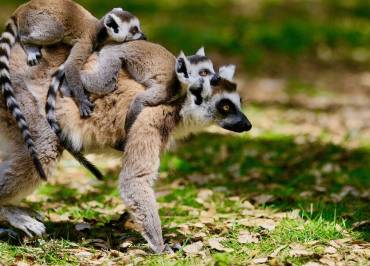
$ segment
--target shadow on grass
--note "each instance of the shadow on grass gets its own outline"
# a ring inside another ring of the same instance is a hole
[[[187,177],[187,184],[210,189],[224,189],[227,196],[235,196],[252,201],[254,196],[264,194],[273,195],[275,199],[265,205],[283,211],[295,209],[300,209],[303,216],[308,219],[322,218],[329,221],[336,221],[349,228],[355,223],[369,219],[370,211],[369,197],[370,181],[370,149],[357,149],[351,150],[335,145],[316,142],[297,144],[292,137],[274,135],[257,138],[204,134],[193,138],[178,148],[175,153],[165,155],[162,165],[162,171],[168,172],[170,180]],[[363,228],[360,232],[362,238],[369,240],[370,236],[369,228]]]

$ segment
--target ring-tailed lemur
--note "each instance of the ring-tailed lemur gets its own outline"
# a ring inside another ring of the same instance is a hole
[[[212,80],[215,75],[212,61],[205,56],[204,48],[201,48],[195,55],[187,57],[182,51],[177,61],[175,57],[162,47],[158,45],[142,41],[137,42],[125,43],[120,45],[106,46],[101,50],[96,65],[92,71],[83,71],[81,77],[84,86],[89,92],[97,94],[106,94],[112,92],[116,88],[118,75],[124,61],[125,68],[132,77],[147,88],[144,92],[138,94],[131,105],[126,118],[125,127],[126,132],[128,132],[133,123],[145,105],[154,106],[174,101],[186,93],[186,87],[189,81],[194,81],[200,78]],[[80,146],[71,145],[72,141],[68,139],[63,135],[55,115],[55,111],[57,92],[61,86],[63,75],[63,66],[61,66],[55,74],[50,87],[47,98],[46,111],[48,122],[61,141],[62,145],[74,154],[78,154],[82,147]],[[175,67],[181,71],[186,71],[186,78],[183,74],[179,80],[176,74]],[[210,92],[203,90],[202,94],[204,95]],[[198,98],[202,96],[199,93]]]
[[[95,101],[96,107],[94,114],[90,119],[81,119],[77,108],[72,99],[66,97],[59,99],[58,118],[64,133],[70,135],[71,139],[87,148],[105,148],[114,147],[117,142],[123,139],[126,143],[120,176],[121,195],[127,207],[141,228],[143,235],[153,250],[158,253],[167,250],[163,240],[159,214],[153,187],[160,163],[160,156],[172,139],[182,137],[187,133],[211,124],[215,124],[232,131],[240,132],[251,130],[251,124],[242,112],[240,97],[236,89],[236,84],[231,81],[235,68],[231,66],[222,68],[219,73],[220,77],[216,77],[209,82],[191,82],[198,86],[191,85],[184,96],[174,105],[165,105],[143,109],[128,134],[123,129],[129,105],[138,93],[144,90],[143,86],[132,80],[122,70],[118,78],[118,88],[110,94],[100,97]],[[32,171],[32,162],[22,148],[22,142],[12,137],[15,127],[14,122],[9,120],[4,104],[0,100],[0,116],[6,119],[0,119],[0,134],[8,136],[1,139],[12,144],[7,159],[0,163],[0,221],[5,221],[31,235],[40,235],[45,232],[45,226],[23,209],[10,205],[28,195],[38,187],[40,178]],[[25,67],[17,55],[11,69],[20,78],[14,79],[16,86],[23,88],[18,98],[25,105],[24,112],[36,134],[38,147],[42,147],[42,161],[46,170],[51,172],[60,156],[57,139],[47,123],[38,107],[45,104],[44,98],[51,73],[64,61],[59,50],[51,54],[45,53],[45,59],[37,69],[30,69],[31,73],[25,74]],[[187,68],[178,67],[179,80],[189,75]],[[202,103],[198,103],[198,92],[204,90],[212,93],[201,99]],[[93,60],[88,62],[87,67],[93,68],[97,62]],[[30,74],[33,78],[32,87],[27,89]],[[18,82],[23,76],[25,85]],[[94,57],[100,58],[101,53],[95,53]],[[157,48],[146,42],[147,47]],[[117,55],[110,53],[112,59]],[[21,53],[17,46],[16,52]]]
[[[145,39],[145,35],[141,32],[139,20],[130,13],[120,8],[115,8],[100,20],[98,20],[82,7],[73,1],[67,0],[32,0],[17,9],[7,24],[5,32],[1,35],[0,48],[0,85],[9,109],[17,121],[22,134],[40,175],[46,180],[46,176],[41,165],[25,119],[18,105],[10,80],[9,66],[10,50],[17,40],[21,43],[27,55],[27,63],[32,66],[38,64],[41,57],[41,47],[61,42],[73,46],[64,68],[66,80],[73,93],[74,98],[79,105],[81,117],[86,117],[90,116],[93,108],[93,104],[89,100],[84,91],[80,76],[80,71],[88,56],[97,48],[108,42],[123,42],[141,39]]]

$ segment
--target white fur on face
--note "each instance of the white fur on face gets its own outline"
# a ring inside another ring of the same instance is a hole
[[[137,40],[141,38],[142,36],[142,34],[140,22],[138,19],[139,18],[134,18],[130,20],[128,24],[129,24],[129,30],[134,27],[137,27],[139,31],[134,35],[133,35],[129,32],[128,31],[128,35],[127,40]]]
[[[113,41],[118,42],[125,42],[127,37],[129,33],[129,29],[130,29],[129,23],[125,22],[124,22],[118,17],[114,14],[112,13],[108,15],[115,20],[114,21],[117,23],[119,29],[118,33],[115,33],[113,29],[107,26],[106,26],[108,30],[108,33]]]

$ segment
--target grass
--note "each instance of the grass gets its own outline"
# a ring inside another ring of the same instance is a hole
[[[218,265],[245,265],[255,258],[268,256],[280,247],[317,241],[324,245],[330,241],[349,237],[359,240],[369,240],[369,230],[352,231],[352,224],[367,219],[370,212],[368,199],[349,195],[339,202],[335,202],[332,195],[341,191],[344,186],[350,185],[361,192],[365,188],[370,186],[367,174],[370,170],[370,149],[357,149],[351,150],[328,143],[317,142],[299,145],[294,143],[292,138],[269,134],[254,138],[247,136],[228,136],[203,134],[189,140],[178,148],[176,152],[166,153],[161,166],[161,176],[158,186],[161,215],[165,237],[172,242],[179,242],[185,245],[196,241],[198,232],[204,232],[202,240],[206,243],[210,237],[223,237],[223,245],[234,250],[229,253],[215,251],[206,247],[204,257],[188,256],[182,250],[174,256],[160,256],[146,255],[135,262],[140,265],[192,265],[204,262],[204,258],[210,263]],[[147,250],[145,242],[135,231],[124,229],[119,220],[120,213],[115,209],[120,202],[117,190],[116,173],[109,181],[102,184],[92,180],[82,179],[89,184],[89,189],[84,193],[73,187],[77,186],[72,179],[62,186],[57,182],[62,178],[65,182],[65,173],[60,172],[54,184],[45,185],[39,189],[35,199],[31,199],[30,206],[41,208],[49,219],[47,226],[50,235],[44,240],[32,241],[28,243],[12,241],[0,243],[0,260],[10,264],[20,260],[41,264],[78,264],[81,260],[81,250],[88,250],[89,254],[99,253],[99,256],[89,255],[90,262],[104,257],[105,261],[118,259],[112,255],[112,251],[126,252],[119,245],[125,239],[132,237],[134,241],[134,248]],[[287,212],[299,209],[299,219],[284,218],[278,221],[274,231],[268,231],[258,226],[247,227],[240,222],[244,219],[255,219],[262,212],[266,218],[273,217],[274,213]],[[320,255],[320,251],[315,251],[316,255],[299,257],[290,256],[288,247],[277,256],[278,261],[300,265]],[[258,234],[260,239],[259,243],[243,244],[238,243],[239,233],[247,229]],[[322,174],[324,191],[315,191],[315,170]],[[259,205],[254,197],[262,194],[272,195],[275,199]],[[77,231],[74,226],[82,222],[92,223],[92,229],[85,231]],[[247,199],[257,207],[246,215],[243,203]],[[204,202],[199,201],[199,192],[204,190],[213,192]],[[204,212],[212,211],[214,220],[206,223],[203,218]],[[339,169],[328,171],[326,164],[340,165]],[[103,246],[96,246],[96,239],[101,239]],[[181,233],[181,226],[187,227],[188,231]],[[306,190],[313,194],[303,195]]]

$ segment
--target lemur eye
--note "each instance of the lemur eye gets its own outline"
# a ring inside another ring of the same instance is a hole
[[[199,74],[201,77],[205,77],[209,75],[210,73],[211,72],[207,69],[204,69],[200,71]]]
[[[234,104],[228,99],[223,99],[216,105],[218,110],[219,111],[221,115],[225,116],[230,115],[236,113],[236,108]]]
[[[138,33],[139,31],[138,27],[136,26],[134,27],[132,27],[130,31],[132,35],[133,34],[134,35]]]

